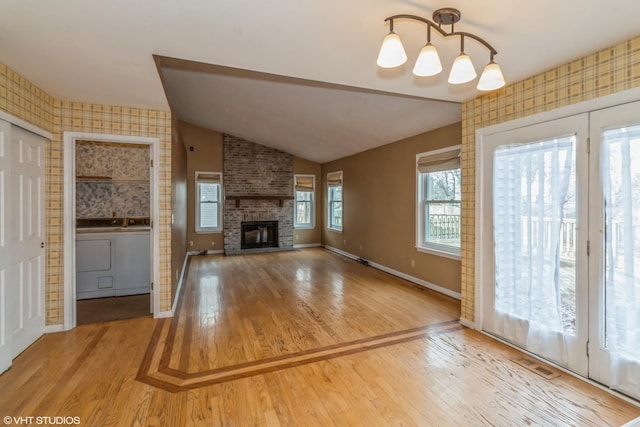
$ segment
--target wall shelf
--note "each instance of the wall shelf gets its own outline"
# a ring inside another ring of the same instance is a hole
[[[148,184],[150,181],[147,179],[114,179],[110,177],[104,176],[76,176],[76,183],[83,182],[102,182],[117,183],[144,184]]]
[[[76,182],[97,182],[108,181],[112,181],[112,178],[109,176],[76,176]]]
[[[226,196],[224,200],[231,200],[235,201],[235,207],[238,208],[240,207],[240,200],[276,200],[279,202],[279,206],[283,208],[284,200],[292,200],[295,198],[292,196],[274,196],[242,195],[238,195],[236,196]]]

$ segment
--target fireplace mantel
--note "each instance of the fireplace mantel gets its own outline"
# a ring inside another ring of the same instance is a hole
[[[292,196],[283,196],[261,195],[236,195],[232,196],[226,196],[224,200],[234,200],[236,208],[240,208],[240,200],[279,200],[279,206],[282,207],[284,203],[284,200],[292,200],[295,198]]]

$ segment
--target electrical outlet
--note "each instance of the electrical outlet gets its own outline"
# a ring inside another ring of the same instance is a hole
[[[411,267],[415,267],[415,260],[411,259],[410,262]]]
[[[346,245],[346,239],[343,239],[343,245]]]
[[[192,247],[194,246],[194,242],[193,241],[189,241],[189,246]]]
[[[215,241],[212,241],[211,244],[211,246],[215,246]]]
[[[359,246],[359,250],[362,251],[363,250],[363,246],[361,243]]]

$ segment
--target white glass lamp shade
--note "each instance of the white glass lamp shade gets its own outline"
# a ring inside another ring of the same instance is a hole
[[[491,61],[484,69],[478,82],[477,89],[483,91],[488,91],[498,89],[505,85],[505,80],[500,67],[497,63]]]
[[[407,56],[399,36],[393,32],[391,32],[384,38],[377,60],[377,65],[384,68],[391,68],[399,66],[405,63],[407,59]]]
[[[477,74],[471,61],[469,56],[462,51],[455,59],[449,75],[448,82],[451,84],[460,84],[469,82],[476,78]]]
[[[429,43],[427,43],[421,50],[413,69],[413,74],[417,76],[432,76],[436,75],[442,71],[442,66],[436,47]]]

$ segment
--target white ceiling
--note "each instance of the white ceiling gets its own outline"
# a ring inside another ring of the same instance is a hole
[[[453,86],[446,84],[446,72],[435,78],[415,78],[410,71],[418,49],[425,43],[425,26],[411,21],[396,21],[395,30],[402,37],[410,62],[399,70],[381,70],[374,65],[379,46],[388,29],[384,17],[405,13],[429,17],[435,9],[456,6],[463,14],[455,30],[474,33],[494,45],[507,82],[514,82],[640,34],[636,19],[640,14],[640,1],[624,0],[487,0],[481,1],[446,0],[418,1],[408,0],[273,0],[264,3],[251,0],[135,0],[84,1],[1,0],[0,5],[0,60],[58,99],[158,109],[171,108],[180,119],[273,146],[316,161],[326,161],[461,120],[459,105],[432,100],[460,102],[476,97],[475,83]],[[458,42],[433,35],[432,40],[438,47],[446,71],[459,50]],[[488,60],[485,48],[468,39],[465,46],[479,73]],[[158,60],[167,90],[166,95],[152,55],[185,60]],[[212,65],[194,67],[193,62]]]

